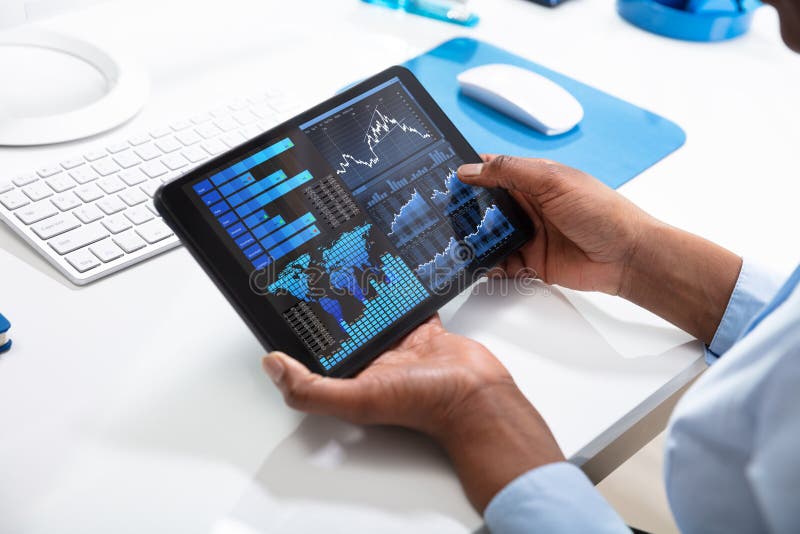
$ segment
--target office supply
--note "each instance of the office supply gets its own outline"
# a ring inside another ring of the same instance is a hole
[[[575,127],[583,117],[583,109],[578,101],[567,91],[549,79],[528,69],[505,64],[489,64],[467,70],[458,75],[457,79],[464,94],[549,136],[565,133]]]
[[[33,47],[70,55],[91,65],[105,78],[109,91],[98,100],[82,108],[52,115],[18,116],[8,112],[0,116],[0,145],[13,146],[39,145],[64,142],[87,137],[110,130],[135,116],[145,103],[149,92],[149,83],[147,75],[133,60],[117,52],[101,48],[83,39],[23,25],[28,22],[94,2],[99,0],[4,0],[0,10],[0,47]],[[4,74],[5,79],[18,79],[13,70]],[[22,69],[30,67],[21,63],[18,68]]]
[[[477,25],[481,18],[468,7],[469,0],[361,0],[364,2],[394,9],[402,9],[410,13],[426,17],[453,23],[469,27]]]
[[[161,184],[182,174],[188,169],[253,137],[276,124],[297,109],[296,102],[275,89],[250,98],[237,100],[184,120],[177,120],[125,138],[109,139],[59,162],[51,162],[18,176],[0,176],[0,218],[73,283],[82,285],[144,260],[179,244],[178,240],[162,221],[151,201],[152,195]]]
[[[9,321],[0,313],[0,353],[3,353],[7,351],[11,348],[12,342],[10,338],[8,333],[10,329],[11,325]]]
[[[460,131],[478,152],[553,159],[588,172],[612,187],[619,187],[681,146],[686,138],[681,128],[669,120],[528,60],[484,42],[468,38],[455,38],[405,63],[416,75]],[[554,138],[545,136],[510,118],[461,94],[456,76],[468,69],[494,63],[510,64],[528,69],[547,77],[571,93],[581,104],[584,110],[584,118],[575,130]]]
[[[350,377],[485,273],[487,269],[529,240],[534,233],[529,218],[506,191],[468,186],[458,180],[455,170],[463,163],[481,161],[407,68],[392,67],[160,188],[154,197],[158,210],[268,350],[280,350],[297,358],[316,373]]]
[[[687,2],[682,0],[617,0],[617,10],[621,17],[635,26],[656,34],[677,39],[692,41],[720,41],[737,37],[747,32],[751,25],[754,11],[762,4],[757,0],[691,0]]]

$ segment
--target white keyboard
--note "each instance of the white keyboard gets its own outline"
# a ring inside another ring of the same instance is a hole
[[[31,172],[16,176],[0,176],[0,218],[70,280],[77,285],[83,285],[137,263],[178,245],[179,241],[155,210],[152,198],[160,184],[176,178],[199,164],[271,128],[299,111],[296,102],[277,91],[270,91],[254,98],[240,99],[209,112],[153,129],[149,132],[105,143],[61,162],[45,165]]]

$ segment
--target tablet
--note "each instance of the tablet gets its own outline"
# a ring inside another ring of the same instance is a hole
[[[157,209],[267,349],[283,351],[323,375],[350,377],[534,235],[529,218],[505,191],[467,186],[456,178],[456,169],[463,163],[481,160],[409,70],[395,66],[162,186],[155,196]]]

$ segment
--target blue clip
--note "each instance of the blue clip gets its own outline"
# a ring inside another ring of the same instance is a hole
[[[632,24],[653,33],[681,40],[710,42],[726,40],[740,36],[749,31],[754,11],[763,4],[757,0],[617,0],[617,10],[621,17]]]

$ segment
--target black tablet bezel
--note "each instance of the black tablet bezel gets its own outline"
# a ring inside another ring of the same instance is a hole
[[[247,154],[270,141],[287,135],[288,131],[344,103],[377,86],[395,78],[400,80],[464,161],[479,162],[480,158],[413,74],[407,68],[395,66],[380,73],[260,135],[205,163],[178,179],[161,186],[154,196],[156,208],[267,350],[281,350],[302,362],[311,370],[328,376],[341,377],[352,376],[466,288],[465,280],[474,280],[474,275],[497,263],[533,237],[534,229],[530,219],[508,193],[500,188],[491,190],[496,202],[517,231],[497,250],[461,273],[462,284],[452,284],[448,292],[434,295],[408,313],[399,324],[388,329],[363,345],[330,371],[326,371],[319,361],[295,335],[269,301],[251,288],[250,276],[242,276],[242,267],[186,193],[185,185],[243,158]]]

